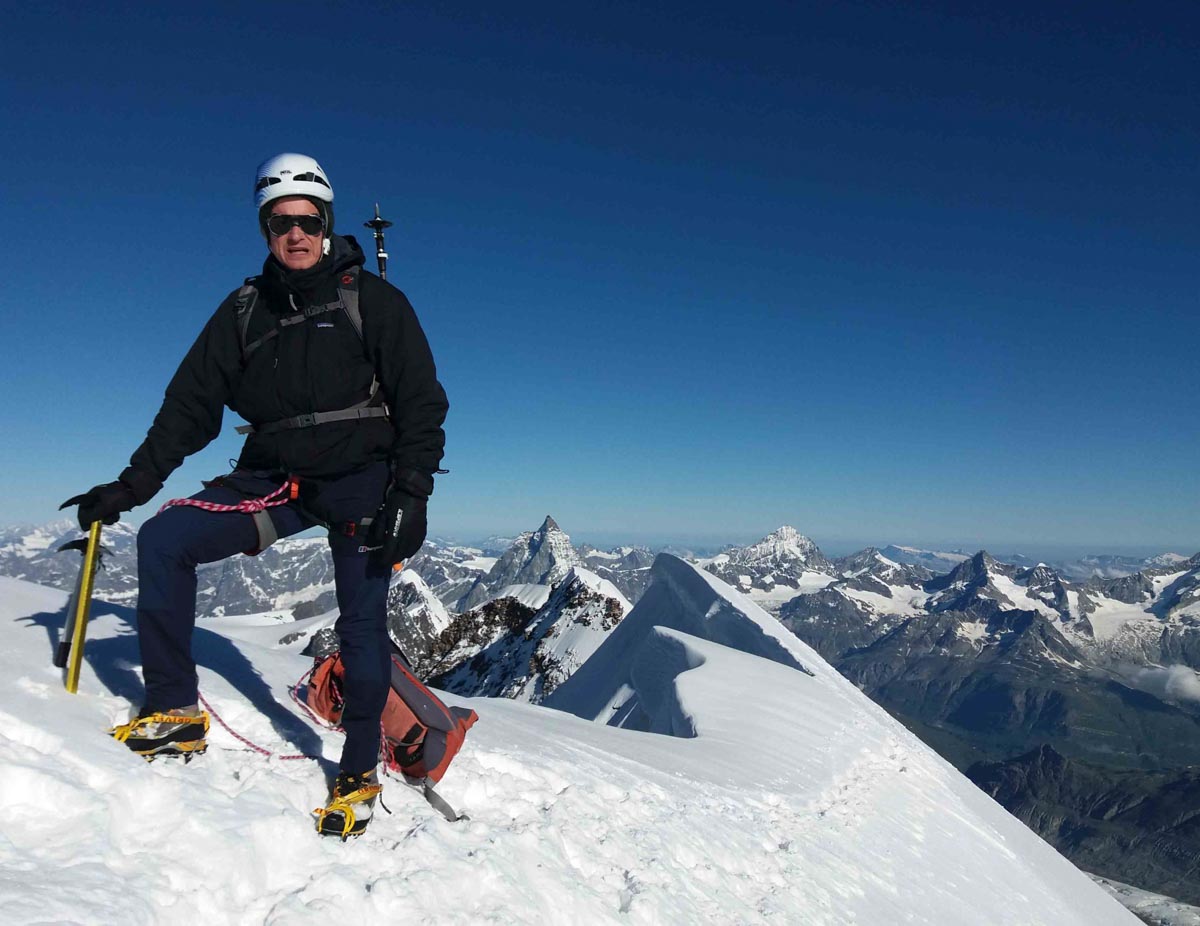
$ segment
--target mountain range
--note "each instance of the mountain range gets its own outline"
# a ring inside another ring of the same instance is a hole
[[[339,731],[310,724],[283,694],[312,662],[302,650],[336,621],[337,610],[281,625],[273,614],[205,619],[196,630],[197,676],[213,721],[206,755],[188,764],[142,761],[102,732],[142,695],[132,608],[104,603],[95,608],[77,696],[65,693],[50,660],[55,629],[63,623],[67,593],[0,577],[0,670],[9,681],[0,731],[0,784],[13,803],[0,845],[0,867],[23,875],[0,882],[0,903],[12,922],[167,921],[186,908],[205,922],[280,922],[330,918],[369,922],[396,916],[421,920],[616,923],[950,923],[1115,926],[1136,921],[1114,898],[1142,908],[1125,889],[1089,879],[903,727],[746,596],[695,566],[663,553],[637,606],[609,629],[579,622],[580,611],[566,605],[560,619],[595,634],[596,650],[540,705],[502,698],[446,699],[474,708],[480,716],[438,791],[470,818],[449,824],[411,789],[390,778],[384,784],[389,808],[350,846],[318,839],[309,809],[326,788],[343,742]],[[19,812],[33,795],[44,813]],[[566,573],[556,590],[587,578]]]
[[[1188,767],[1200,765],[1200,618],[1200,555],[1118,578],[1072,583],[1044,564],[1015,567],[980,551],[943,575],[931,575],[924,566],[896,563],[875,550],[837,562],[838,572],[824,588],[788,600],[778,611],[781,623],[814,648],[843,674],[1079,864],[1095,872],[1196,903],[1200,900],[1200,879],[1194,874],[1200,855],[1200,827],[1192,826]],[[1138,806],[1158,808],[1153,814],[1129,811]]]
[[[1169,831],[1144,833],[1139,841],[1060,821],[1084,819],[1118,779],[1126,803],[1135,799],[1169,808],[1177,786],[1171,772],[1200,762],[1200,578],[1200,558],[1173,554],[1138,562],[1095,561],[1094,571],[1118,571],[1140,564],[1133,574],[1073,578],[1047,564],[1006,564],[985,551],[947,553],[895,546],[830,559],[796,529],[786,526],[755,543],[696,561],[695,565],[775,615],[782,629],[804,641],[858,686],[963,770],[979,770],[994,795],[1071,856],[1112,877],[1200,901],[1200,884],[1188,874],[1193,835],[1173,817]],[[654,587],[660,590],[650,604],[660,614],[672,607],[661,598],[673,574],[645,548],[576,548],[552,517],[513,539],[505,550],[431,540],[396,582],[389,597],[389,632],[419,669],[446,690],[469,696],[505,697],[534,703],[568,697],[574,677]],[[334,607],[332,573],[324,539],[300,538],[280,542],[257,557],[237,557],[200,571],[200,605],[206,615],[272,613],[278,621],[302,620]],[[77,555],[53,550],[79,533],[66,522],[0,536],[0,571],[68,589],[78,568]],[[135,531],[119,523],[104,533],[109,553],[97,596],[122,604],[136,599]],[[1049,776],[1019,773],[1034,752],[1050,768],[1044,748],[1073,768],[1087,769],[1070,789],[1034,788]],[[1175,846],[1165,859],[1152,846]],[[1064,826],[1077,836],[1060,839]]]

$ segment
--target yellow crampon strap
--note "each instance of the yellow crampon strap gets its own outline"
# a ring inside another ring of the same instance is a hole
[[[349,835],[356,821],[356,817],[352,804],[362,803],[382,793],[382,783],[364,786],[345,795],[335,795],[325,808],[316,808],[313,812],[317,818],[316,823],[318,831],[322,831],[323,822],[327,816],[337,813],[343,814],[343,823],[341,835],[344,841]]]
[[[197,715],[186,715],[155,713],[136,718],[125,724],[118,725],[109,730],[109,734],[119,742],[125,742],[133,735],[146,732],[143,726],[155,723],[169,723],[178,724],[203,723],[205,735],[209,730],[209,717],[205,711]]]

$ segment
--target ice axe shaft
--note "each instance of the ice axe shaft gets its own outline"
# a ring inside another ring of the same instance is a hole
[[[91,524],[73,611],[65,687],[69,693],[77,693],[82,657],[98,559],[102,526],[101,521],[96,521]]]

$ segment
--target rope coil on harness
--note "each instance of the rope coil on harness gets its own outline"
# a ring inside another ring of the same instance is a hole
[[[214,512],[238,512],[252,514],[263,512],[268,508],[284,505],[298,497],[299,483],[290,475],[287,480],[275,491],[264,497],[244,500],[233,505],[216,503],[198,499],[186,498],[170,499],[159,510],[159,514],[173,506],[191,506]]]

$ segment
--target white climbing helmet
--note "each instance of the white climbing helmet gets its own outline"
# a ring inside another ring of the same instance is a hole
[[[333,190],[325,172],[314,158],[298,153],[281,153],[262,162],[258,167],[254,189],[254,201],[259,214],[259,222],[265,236],[265,219],[269,204],[274,200],[290,196],[303,196],[314,202],[325,221],[327,235],[333,231]]]

